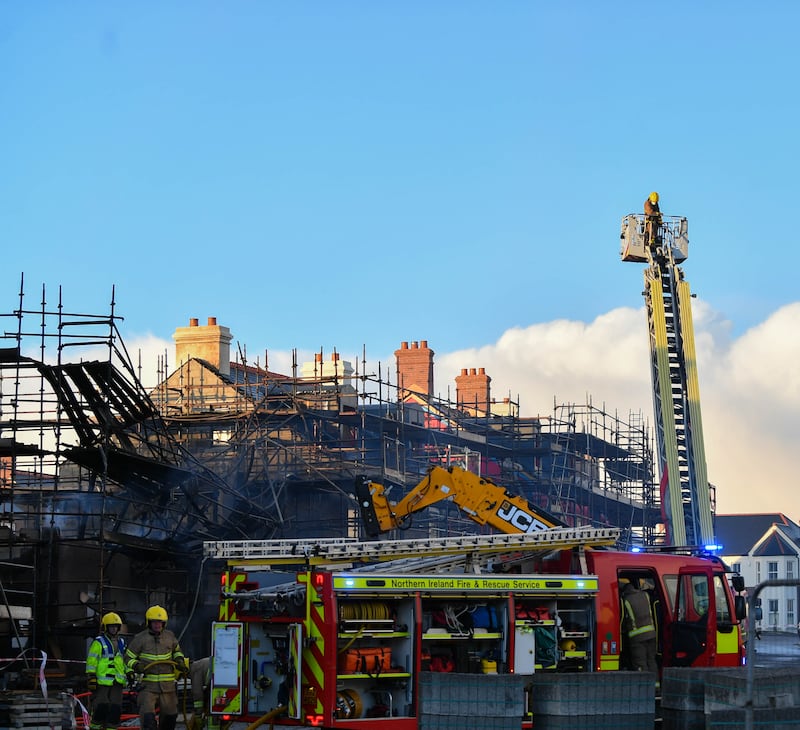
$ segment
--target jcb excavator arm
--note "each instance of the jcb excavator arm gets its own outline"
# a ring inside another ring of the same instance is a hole
[[[534,507],[523,497],[509,494],[504,488],[487,479],[453,465],[447,469],[440,467],[432,467],[426,476],[396,505],[390,504],[383,485],[360,477],[356,481],[356,495],[360,504],[362,518],[367,534],[373,537],[396,528],[403,529],[408,527],[412,515],[438,502],[449,499],[473,520],[482,525],[487,524],[502,533],[530,533],[562,526],[563,523],[545,511]]]

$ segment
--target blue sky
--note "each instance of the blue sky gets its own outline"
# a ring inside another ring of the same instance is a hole
[[[610,386],[601,376],[617,376],[629,336],[646,343],[640,266],[619,262],[619,221],[658,189],[664,213],[689,217],[691,248],[685,271],[698,297],[700,345],[707,334],[709,364],[701,372],[701,389],[731,408],[713,375],[737,393],[731,368],[716,370],[739,347],[744,370],[771,373],[783,386],[772,394],[785,427],[800,426],[800,386],[788,361],[798,347],[797,237],[798,59],[796,40],[800,6],[792,2],[675,2],[650,5],[628,2],[405,2],[80,2],[0,3],[0,229],[4,253],[0,281],[7,312],[16,307],[20,274],[25,272],[27,304],[38,307],[43,283],[54,303],[59,285],[71,309],[103,313],[114,287],[126,338],[170,343],[172,331],[194,317],[216,316],[251,353],[332,350],[387,359],[403,340],[427,339],[436,351],[442,389],[460,367],[487,366],[500,395],[524,394],[535,413],[559,396],[594,394],[613,408],[650,408],[647,357],[634,372],[640,389]],[[519,333],[523,342],[512,363],[497,354]],[[765,328],[772,337],[755,352],[745,348]],[[552,368],[541,365],[562,346],[569,355]],[[782,470],[771,481],[797,484],[792,471]],[[719,444],[718,470],[734,444]],[[607,363],[590,345],[609,349]],[[747,483],[735,488],[746,504]]]

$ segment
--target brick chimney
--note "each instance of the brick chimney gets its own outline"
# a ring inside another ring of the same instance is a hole
[[[434,386],[433,379],[433,365],[434,351],[429,348],[426,339],[419,342],[411,342],[410,348],[408,342],[401,342],[400,349],[395,351],[397,370],[398,384],[402,397],[406,394],[402,391],[413,391],[432,396]]]
[[[191,318],[188,327],[177,327],[173,335],[176,346],[176,364],[179,366],[191,358],[198,358],[206,361],[218,369],[220,373],[226,376],[230,376],[230,344],[233,339],[229,328],[217,324],[216,317],[208,317],[207,325],[199,326],[197,318]]]
[[[456,376],[456,400],[458,406],[483,412],[488,414],[490,405],[490,388],[491,378],[485,373],[485,368],[481,367],[476,371],[475,367],[469,370],[462,368],[460,375]]]

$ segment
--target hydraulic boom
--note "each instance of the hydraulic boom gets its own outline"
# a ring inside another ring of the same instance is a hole
[[[356,481],[356,495],[360,504],[363,524],[368,535],[373,537],[396,528],[403,529],[408,527],[412,515],[438,502],[450,500],[474,521],[482,525],[487,524],[503,533],[529,533],[565,526],[563,522],[543,510],[534,507],[523,497],[509,494],[504,488],[487,479],[456,466],[446,468],[432,467],[426,476],[397,504],[390,503],[384,485],[359,477]]]

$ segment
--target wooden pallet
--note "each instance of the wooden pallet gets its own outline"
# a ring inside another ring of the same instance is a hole
[[[14,728],[25,728],[25,730],[50,730],[54,728],[61,728],[65,718],[69,718],[72,711],[71,703],[65,700],[63,693],[57,696],[45,698],[40,694],[21,692],[5,692],[0,694],[0,712],[2,716],[3,727]]]

